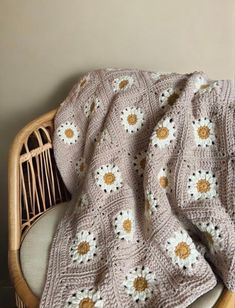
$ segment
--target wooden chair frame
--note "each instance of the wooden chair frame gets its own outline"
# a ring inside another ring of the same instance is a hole
[[[55,163],[52,146],[53,120],[57,110],[52,110],[31,122],[19,132],[15,138],[9,153],[8,176],[8,226],[9,232],[8,255],[8,263],[10,276],[15,290],[16,298],[16,304],[18,308],[35,308],[39,306],[39,300],[33,293],[27,283],[23,275],[20,262],[19,254],[21,243],[26,232],[39,217],[54,205],[70,199],[70,196],[61,178]],[[217,303],[215,308],[235,308],[235,294],[225,289]]]

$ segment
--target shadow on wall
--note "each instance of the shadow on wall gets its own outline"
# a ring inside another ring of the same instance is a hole
[[[10,116],[6,116],[2,113],[0,113],[0,121],[1,143],[2,144],[1,149],[0,174],[1,174],[0,185],[1,206],[0,209],[0,252],[1,250],[0,259],[1,268],[0,281],[0,307],[9,307],[9,303],[13,303],[13,298],[14,296],[13,291],[10,287],[10,281],[8,273],[7,260],[7,249],[8,233],[7,229],[8,225],[7,218],[7,178],[8,156],[11,145],[18,131],[24,127],[28,123],[37,117],[53,109],[58,107],[60,103],[64,100],[74,84],[79,80],[84,73],[80,73],[69,77],[58,85],[49,95],[47,99],[43,101],[38,101],[37,104],[33,103],[31,108],[27,108],[27,111],[23,110],[22,113],[17,112],[17,114],[12,113]],[[13,103],[17,105],[17,102]]]

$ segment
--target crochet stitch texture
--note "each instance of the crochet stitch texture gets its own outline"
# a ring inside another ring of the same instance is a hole
[[[235,291],[235,217],[234,196],[235,192],[234,177],[235,147],[234,110],[235,106],[233,82],[228,80],[212,81],[201,71],[190,74],[169,74],[135,70],[119,70],[107,69],[90,72],[76,84],[58,110],[55,120],[54,151],[57,164],[63,179],[72,196],[65,215],[59,225],[51,247],[47,278],[39,307],[69,307],[73,308],[112,307],[185,307],[215,286],[219,277],[228,289]]]

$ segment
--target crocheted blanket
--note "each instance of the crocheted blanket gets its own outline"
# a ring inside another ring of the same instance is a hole
[[[47,279],[41,301],[41,307],[68,307],[72,308],[113,307],[185,307],[213,288],[220,278],[228,289],[235,291],[235,208],[234,204],[235,186],[235,139],[234,112],[235,102],[233,82],[228,80],[212,81],[201,71],[190,74],[167,74],[136,70],[119,70],[107,69],[90,72],[75,85],[58,110],[55,120],[54,151],[57,164],[63,179],[73,197],[59,225],[51,247]]]

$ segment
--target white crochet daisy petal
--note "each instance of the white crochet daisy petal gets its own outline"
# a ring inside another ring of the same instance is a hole
[[[100,300],[97,300],[95,304],[95,308],[103,308],[104,306],[104,301],[102,299],[98,299]]]
[[[113,192],[117,190],[122,187],[122,176],[120,171],[118,167],[114,164],[106,164],[108,165],[103,165],[99,168],[96,170],[95,175],[96,183],[104,192],[109,193]]]
[[[175,135],[176,131],[175,124],[172,118],[166,118],[166,119],[158,123],[154,130],[153,135],[152,133],[151,140],[153,145],[159,147],[159,148],[163,148],[169,145],[176,137]]]
[[[159,102],[161,107],[166,106],[168,103],[168,98],[174,93],[174,89],[173,88],[169,88],[164,90],[160,93],[159,98]]]
[[[79,133],[77,127],[73,122],[67,122],[69,121],[62,123],[57,129],[57,134],[62,141],[66,144],[70,145],[74,144],[78,141],[79,135]]]
[[[163,168],[161,168],[158,174],[158,181],[161,188],[167,191],[169,191],[171,187],[171,181],[170,174],[170,170],[169,170],[165,167]]]
[[[196,225],[201,232],[202,232],[211,252],[214,253],[223,249],[223,236],[218,225],[215,225],[211,222],[200,222],[196,224]]]
[[[129,134],[135,133],[141,129],[144,123],[144,112],[140,109],[142,108],[138,108],[131,106],[133,107],[127,107],[123,110],[121,112],[121,117],[120,115],[122,125],[124,128],[126,132],[131,133]]]
[[[155,274],[148,269],[149,268],[145,269],[145,267],[137,266],[137,267],[131,270],[126,276],[126,278],[123,284],[126,292],[131,296],[134,301],[139,302],[144,302],[152,296],[153,291],[156,284],[156,281]]]
[[[150,75],[153,80],[157,80],[160,79],[160,78],[162,74],[161,72],[152,72]]]
[[[82,157],[82,158],[79,159],[75,166],[75,170],[78,176],[78,178],[80,178],[84,177],[85,173],[86,175],[87,165],[85,160],[86,159]]]
[[[169,75],[173,73],[170,72],[152,72],[151,71],[150,76],[153,80],[157,80],[161,78],[160,77],[164,75]]]
[[[201,88],[206,86],[208,85],[208,81],[202,76],[200,75],[196,77],[194,85],[194,93],[198,92]]]
[[[201,94],[207,93],[211,93],[212,90],[220,88],[219,87],[219,85],[218,81],[210,81],[209,83],[204,86],[201,87],[198,92]]]
[[[93,296],[89,294],[92,293],[88,290],[87,289],[77,292],[77,297],[79,300],[79,304],[80,302],[83,298],[85,298]]]
[[[207,147],[212,145],[215,144],[216,137],[215,136],[215,127],[211,120],[207,118],[200,118],[202,119],[198,119],[192,122],[193,126],[194,136],[197,146]]]
[[[88,101],[88,102],[85,103],[84,108],[84,112],[86,117],[90,117],[91,115],[92,114],[97,111],[97,110],[100,106],[101,102],[99,98],[95,97],[91,97]]]
[[[217,187],[218,185],[216,176],[212,172],[203,170],[199,170],[195,172],[188,178],[188,192],[192,198],[196,200],[203,199],[210,199],[216,196],[217,194]]]
[[[94,236],[94,234],[89,231],[85,230],[83,230],[78,233],[77,234],[70,248],[70,255],[72,259],[73,262],[80,263],[87,262],[94,258],[94,256],[96,256],[97,247],[96,243],[96,239]]]
[[[81,213],[86,209],[88,208],[89,204],[89,199],[88,194],[84,193],[78,198],[78,199],[76,203],[76,209],[77,213]]]
[[[121,240],[131,241],[133,238],[135,230],[135,222],[133,212],[132,210],[121,210],[114,219],[114,231]]]
[[[89,203],[89,198],[87,193],[83,193],[78,199],[76,206],[76,208],[79,213],[81,212],[88,207]]]
[[[173,263],[181,268],[186,269],[190,269],[195,262],[197,261],[199,254],[195,247],[195,246],[192,240],[186,231],[182,230],[178,231],[176,231],[173,236],[166,241],[166,249],[168,254],[171,258]]]
[[[115,92],[123,91],[129,89],[134,83],[134,78],[131,76],[127,76],[127,75],[125,76],[121,76],[118,78],[114,79],[112,85],[114,93]]]
[[[160,93],[159,100],[160,107],[163,108],[168,105],[172,106],[179,97],[180,93],[181,93],[181,89],[177,87],[173,88],[168,88],[164,90]]]
[[[150,218],[157,209],[158,208],[158,204],[156,199],[153,195],[151,191],[147,191],[145,195],[145,213],[148,219]]]
[[[99,291],[96,292],[94,289],[84,289],[80,290],[71,294],[67,300],[66,305],[65,307],[68,308],[87,307],[97,307],[101,308],[104,307],[104,303],[101,296]]]
[[[106,139],[108,134],[107,129],[103,129],[105,130],[100,131],[95,138],[95,142],[99,145],[103,143]]]

